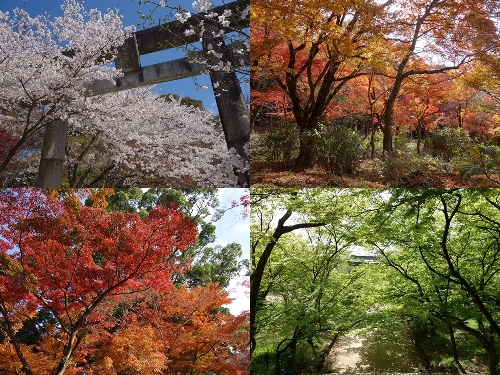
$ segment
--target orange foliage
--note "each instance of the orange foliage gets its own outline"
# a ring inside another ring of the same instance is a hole
[[[183,261],[178,255],[195,241],[196,228],[175,204],[155,207],[144,220],[135,214],[107,213],[100,202],[102,195],[91,195],[95,207],[84,207],[71,191],[63,194],[27,189],[2,191],[0,198],[0,329],[7,339],[0,343],[0,370],[37,375],[70,373],[107,374],[133,373],[150,374],[205,373],[212,370],[220,374],[248,374],[248,334],[247,315],[236,317],[219,312],[222,305],[229,303],[228,295],[215,284],[191,289],[173,286],[173,275],[185,271],[190,260]],[[27,344],[18,334],[30,318],[36,325],[37,342]],[[46,312],[44,320],[36,320],[41,309]]]

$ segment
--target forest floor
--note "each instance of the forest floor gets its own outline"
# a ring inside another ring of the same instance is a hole
[[[419,360],[412,343],[407,334],[402,330],[393,331],[392,335],[384,329],[373,329],[372,331],[344,336],[334,345],[327,360],[330,364],[332,372],[339,373],[375,373],[418,373],[419,364]]]
[[[412,341],[405,332],[397,329],[390,335],[384,328],[362,333],[352,334],[340,338],[331,351],[327,359],[327,365],[331,372],[327,375],[372,374],[389,375],[402,375],[422,373],[437,375],[449,375],[458,373],[455,368],[448,371],[436,370],[429,372],[421,368],[420,361]],[[487,373],[487,369],[479,365],[473,371],[470,367],[466,369],[466,375],[479,375]]]
[[[372,160],[364,160],[357,171],[351,174],[340,176],[330,175],[320,166],[315,166],[302,172],[297,172],[286,166],[283,162],[261,161],[251,163],[251,187],[268,187],[291,188],[302,187],[306,188],[319,187],[369,188],[401,187],[416,188],[447,187],[486,187],[488,180],[482,176],[475,176],[465,179],[460,179],[457,172],[444,171],[440,172],[419,171],[408,174],[396,181],[384,181],[378,163]]]

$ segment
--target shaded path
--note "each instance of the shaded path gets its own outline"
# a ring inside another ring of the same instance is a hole
[[[341,338],[338,343],[334,346],[327,360],[331,371],[337,373],[369,373],[373,374],[375,369],[376,373],[384,372],[389,373],[418,373],[419,360],[412,342],[404,330],[402,325],[400,330],[375,329],[369,332],[358,335],[349,335]]]

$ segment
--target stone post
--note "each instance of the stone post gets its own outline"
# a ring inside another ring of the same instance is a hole
[[[139,72],[141,70],[140,57],[138,46],[135,33],[133,33],[127,38],[122,46],[118,47],[118,51],[117,55],[115,59],[115,64],[117,69],[121,69],[124,74],[131,73]]]
[[[62,183],[63,171],[63,166],[65,158],[65,151],[68,123],[64,120],[55,120],[46,126],[42,148],[42,152],[36,184],[36,187],[43,188],[60,188]]]
[[[210,76],[223,129],[228,149],[235,148],[238,154],[249,162],[249,156],[244,148],[245,144],[250,142],[250,126],[249,111],[238,80],[236,73],[232,70],[228,72],[210,69]],[[231,61],[231,68],[235,66],[229,50],[226,46],[222,37],[213,38],[212,28],[207,28],[202,43],[203,48],[208,64],[215,65],[220,59],[225,64]],[[239,185],[242,186],[246,183],[249,187],[249,172],[239,176]],[[208,50],[212,50],[217,54],[222,54],[222,59],[216,58]]]

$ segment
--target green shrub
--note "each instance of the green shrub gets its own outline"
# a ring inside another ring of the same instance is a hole
[[[299,128],[294,124],[284,124],[278,128],[266,131],[263,143],[265,150],[267,160],[274,161],[290,161],[298,156],[299,144]]]
[[[432,131],[428,136],[429,153],[433,155],[441,158],[447,161],[465,154],[467,147],[471,144],[471,140],[465,129],[461,128],[445,128]]]
[[[440,172],[443,167],[441,163],[429,156],[416,155],[414,151],[408,149],[404,152],[396,151],[389,155],[387,155],[385,160],[382,165],[382,175],[384,180],[392,185],[397,186],[404,182],[405,177],[411,174],[415,174],[417,175],[429,172]]]
[[[383,152],[382,154],[383,142],[383,134],[381,130],[377,130],[374,135],[374,146],[375,150],[374,154],[374,158],[382,158]],[[367,159],[371,157],[371,147],[370,142],[371,138],[371,134],[370,134],[362,140],[362,146],[363,152],[362,159]]]
[[[265,375],[268,374],[275,374],[274,364],[275,366],[275,354],[273,350],[269,348],[266,350],[259,350],[254,352],[252,356],[251,367],[251,372],[253,373]]]
[[[348,174],[354,172],[358,165],[362,152],[360,136],[356,132],[344,127],[335,127],[320,125],[318,129],[301,133],[295,124],[285,124],[278,128],[267,131],[266,133],[252,138],[252,161],[257,161],[266,160],[271,161],[290,162],[298,156],[299,152],[299,140],[306,141],[312,145],[312,158],[314,162],[322,165],[328,173],[338,175]]]
[[[361,138],[356,132],[344,127],[328,127],[321,125],[317,133],[318,135],[317,147],[315,151],[317,162],[323,166],[328,173],[338,175],[348,174],[352,173],[357,169],[362,151],[361,142]]]
[[[404,176],[410,173],[415,172],[421,170],[421,162],[420,158],[416,156],[413,152],[406,152],[394,151],[391,155],[387,155],[385,160],[382,166],[382,172],[384,180],[388,182],[400,182]]]
[[[250,134],[250,161],[255,162],[264,161],[268,159],[266,155],[267,151],[265,143],[265,139],[266,135],[265,134],[252,131]]]
[[[409,321],[408,325],[413,335],[417,337],[427,337],[427,336],[430,332],[430,327],[429,320],[427,317],[415,316]]]
[[[438,369],[448,371],[453,370],[456,366],[456,364],[453,357],[447,356],[437,356],[436,358],[431,361],[431,366]]]
[[[408,152],[412,150],[416,150],[414,148],[414,144],[412,144],[411,139],[405,134],[395,134],[393,137],[393,149],[402,152]]]
[[[500,186],[500,147],[496,146],[490,146],[488,147],[479,145],[477,146],[472,146],[468,148],[468,156],[461,166],[459,172],[459,177],[462,178],[470,177],[476,175],[484,175],[488,179],[487,182],[483,183],[483,187]]]

